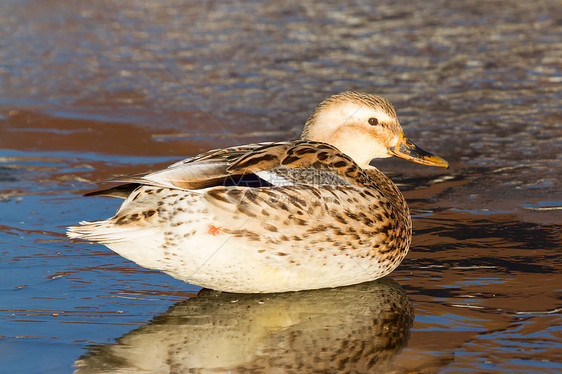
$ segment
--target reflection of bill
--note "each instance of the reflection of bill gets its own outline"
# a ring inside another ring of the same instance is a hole
[[[370,372],[376,367],[377,371],[391,368],[393,358],[406,344],[414,317],[412,306],[406,294],[397,283],[386,277],[372,282],[347,287],[277,294],[262,294],[258,295],[222,293],[204,290],[196,297],[174,305],[164,314],[155,318],[149,323],[121,337],[116,345],[99,345],[75,362],[76,373],[126,372],[206,372],[244,371],[269,372],[273,370],[307,372]]]

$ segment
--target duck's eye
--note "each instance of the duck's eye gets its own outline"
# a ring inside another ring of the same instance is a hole
[[[369,118],[368,123],[373,126],[378,125],[378,123],[379,123],[377,118]]]

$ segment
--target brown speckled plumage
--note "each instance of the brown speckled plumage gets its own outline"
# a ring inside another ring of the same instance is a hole
[[[94,193],[127,198],[114,217],[103,221],[81,222],[82,226],[68,228],[68,236],[101,243],[143,266],[161,270],[179,279],[210,288],[234,292],[276,292],[348,285],[382,277],[396,268],[406,255],[411,239],[412,226],[408,207],[400,191],[383,173],[367,164],[370,159],[395,155],[432,165],[445,166],[445,161],[427,153],[417,156],[415,147],[404,138],[393,107],[387,100],[373,95],[347,92],[332,97],[319,105],[306,123],[301,140],[246,145],[212,151],[177,163],[157,172],[117,178],[126,185]]]

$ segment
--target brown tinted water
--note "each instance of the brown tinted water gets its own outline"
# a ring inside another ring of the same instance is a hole
[[[79,2],[6,0],[0,4],[0,255],[0,366],[9,373],[116,372],[248,371],[265,372],[506,372],[562,372],[561,160],[562,156],[562,1],[452,1],[312,2],[305,1],[267,2],[100,1]],[[118,206],[117,200],[80,197],[112,175],[150,170],[209,149],[248,142],[296,138],[311,109],[329,94],[351,89],[379,93],[394,102],[407,137],[451,162],[449,171],[396,160],[377,161],[375,165],[393,178],[408,199],[414,218],[414,239],[408,257],[389,279],[346,288],[277,295],[243,296],[205,292],[160,273],[143,269],[98,245],[67,241],[63,228],[82,219],[108,218]]]

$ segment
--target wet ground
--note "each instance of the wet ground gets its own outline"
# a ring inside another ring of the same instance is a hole
[[[560,177],[562,170],[562,1],[451,1],[313,2],[305,1],[271,2],[95,1],[84,2],[7,0],[0,5],[0,366],[11,373],[116,372],[183,372],[187,370],[223,372],[328,372],[554,373],[562,371],[562,236],[562,191]],[[81,220],[110,217],[119,204],[113,199],[80,197],[110,176],[154,169],[209,149],[248,142],[296,138],[311,109],[330,94],[351,89],[379,93],[394,102],[407,137],[451,162],[449,171],[396,160],[382,160],[375,164],[394,179],[408,199],[414,219],[414,238],[408,257],[388,279],[346,288],[274,295],[244,296],[205,292],[160,273],[143,269],[100,246],[66,240],[65,227]]]

